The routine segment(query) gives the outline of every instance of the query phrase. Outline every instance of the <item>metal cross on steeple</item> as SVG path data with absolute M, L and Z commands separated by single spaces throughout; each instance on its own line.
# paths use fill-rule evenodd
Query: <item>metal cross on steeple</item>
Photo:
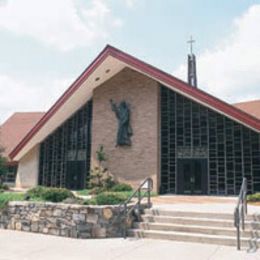
M 193 36 L 190 36 L 190 40 L 186 42 L 189 44 L 190 44 L 190 54 L 188 54 L 188 83 L 192 86 L 196 88 L 197 88 L 197 82 L 196 65 L 196 57 L 193 53 L 193 49 L 192 48 L 195 41 L 192 37 Z
M 193 43 L 195 43 L 195 40 L 191 37 L 193 36 L 190 36 L 190 40 L 186 42 L 189 44 L 190 44 L 190 53 L 193 54 L 193 49 L 192 46 L 193 48 Z

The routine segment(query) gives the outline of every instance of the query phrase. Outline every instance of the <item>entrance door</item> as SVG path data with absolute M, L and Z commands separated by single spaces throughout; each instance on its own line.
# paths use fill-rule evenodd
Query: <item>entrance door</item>
M 86 172 L 85 162 L 83 161 L 67 161 L 67 167 L 66 186 L 67 188 L 73 190 L 77 190 L 82 189 L 84 188 Z
M 178 162 L 178 169 L 177 188 L 177 192 L 180 194 L 207 194 L 207 160 L 205 159 L 179 159 Z

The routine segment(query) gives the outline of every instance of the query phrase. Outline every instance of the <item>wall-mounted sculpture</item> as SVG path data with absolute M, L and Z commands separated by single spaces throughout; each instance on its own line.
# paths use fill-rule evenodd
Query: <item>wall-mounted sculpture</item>
M 118 121 L 117 141 L 117 146 L 130 146 L 131 144 L 131 139 L 130 139 L 133 134 L 133 132 L 130 123 L 130 106 L 127 102 L 123 101 L 122 100 L 118 106 L 113 100 L 110 100 L 112 111 L 115 112 L 116 117 Z

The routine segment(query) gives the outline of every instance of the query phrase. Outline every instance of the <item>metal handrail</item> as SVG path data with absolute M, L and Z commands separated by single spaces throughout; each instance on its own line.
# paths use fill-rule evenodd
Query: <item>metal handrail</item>
M 123 222 L 124 226 L 123 227 L 123 237 L 126 238 L 127 234 L 127 219 L 130 214 L 131 213 L 137 208 L 138 219 L 139 217 L 140 219 L 141 203 L 142 199 L 146 197 L 146 193 L 147 195 L 147 207 L 151 209 L 151 193 L 153 186 L 153 182 L 152 178 L 148 177 L 143 181 L 133 193 L 129 196 L 127 200 L 120 204 L 119 205 L 119 215 L 122 211 L 123 217 Z M 137 194 L 137 201 L 135 204 L 128 206 L 128 205 Z M 146 190 L 142 195 L 141 191 L 145 189 Z
M 247 214 L 247 197 L 246 199 L 247 193 L 247 179 L 243 177 L 243 181 L 240 190 L 238 198 L 238 201 L 234 211 L 234 226 L 236 227 L 237 231 L 237 248 L 239 251 L 241 246 L 240 231 L 240 221 L 242 225 L 242 230 L 246 229 L 245 228 L 245 218 Z

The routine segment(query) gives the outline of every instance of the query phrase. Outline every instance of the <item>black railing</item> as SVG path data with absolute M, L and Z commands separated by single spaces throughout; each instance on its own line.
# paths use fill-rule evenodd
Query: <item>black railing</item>
M 245 228 L 245 218 L 247 214 L 247 179 L 245 178 L 243 178 L 243 180 L 240 191 L 237 204 L 234 211 L 234 226 L 236 227 L 237 233 L 236 232 L 237 238 L 237 249 L 240 250 L 241 246 L 241 241 L 240 226 L 242 226 L 242 230 L 246 229 Z
M 127 200 L 119 205 L 119 214 L 122 214 L 123 226 L 123 237 L 126 238 L 127 234 L 128 218 L 133 211 L 134 211 L 135 215 L 137 215 L 137 218 L 140 219 L 141 212 L 142 208 L 141 207 L 141 203 L 144 198 L 147 198 L 147 208 L 151 208 L 152 205 L 151 200 L 151 193 L 153 186 L 153 180 L 149 177 L 144 180 L 134 192 L 129 196 Z M 134 198 L 138 198 L 137 199 L 133 204 L 131 204 Z

